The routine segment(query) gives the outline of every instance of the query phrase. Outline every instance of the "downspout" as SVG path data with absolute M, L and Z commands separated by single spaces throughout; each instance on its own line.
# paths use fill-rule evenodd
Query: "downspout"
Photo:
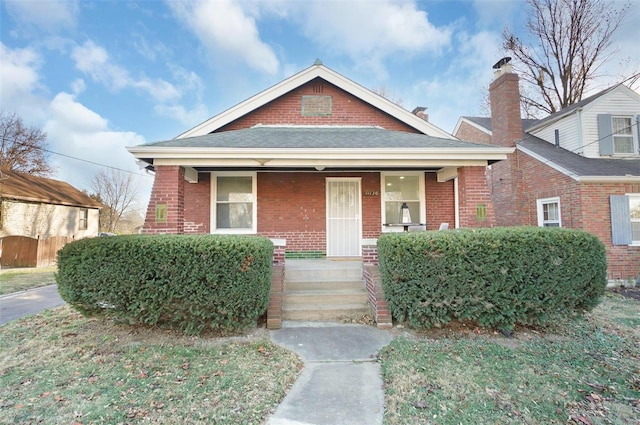
M 455 229 L 459 228 L 459 195 L 458 190 L 459 192 L 458 181 L 458 177 L 454 177 L 454 201 L 455 223 Z
M 582 108 L 578 108 L 577 112 L 578 120 L 578 138 L 580 145 L 580 154 L 585 155 L 585 147 L 583 137 L 583 121 Z

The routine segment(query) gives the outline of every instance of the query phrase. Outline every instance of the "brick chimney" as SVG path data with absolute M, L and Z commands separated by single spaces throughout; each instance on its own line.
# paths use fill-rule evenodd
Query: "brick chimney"
M 429 117 L 427 113 L 426 112 L 427 107 L 423 107 L 419 106 L 419 107 L 414 108 L 412 112 L 415 115 L 428 122 L 429 121 Z
M 494 79 L 489 88 L 491 115 L 492 137 L 492 144 L 505 147 L 514 147 L 516 141 L 522 139 L 522 121 L 520 111 L 520 104 L 519 79 L 518 75 L 513 72 L 509 57 L 505 57 L 499 61 L 493 66 L 494 70 Z

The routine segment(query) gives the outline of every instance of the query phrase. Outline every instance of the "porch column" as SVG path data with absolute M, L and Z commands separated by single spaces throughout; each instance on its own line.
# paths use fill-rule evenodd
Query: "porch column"
M 185 183 L 184 174 L 184 169 L 179 166 L 157 166 L 155 169 L 155 177 L 142 233 L 161 234 L 159 233 L 176 234 L 184 234 L 184 187 Z
M 485 167 L 472 167 L 468 166 L 459 168 L 458 173 L 459 209 L 459 227 L 463 228 L 484 227 L 492 227 L 496 226 L 495 212 L 488 187 L 485 175 Z M 508 208 L 511 206 L 506 205 L 502 208 Z

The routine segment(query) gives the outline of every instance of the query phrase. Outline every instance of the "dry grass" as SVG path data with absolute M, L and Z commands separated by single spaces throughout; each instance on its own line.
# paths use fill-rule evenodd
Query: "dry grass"
M 0 271 L 0 295 L 4 295 L 37 287 L 56 284 L 54 274 L 57 269 L 55 266 L 43 268 L 32 268 L 8 269 Z
M 300 371 L 302 363 L 295 355 L 270 343 L 265 328 L 259 328 L 246 335 L 223 338 L 215 335 L 187 336 L 171 331 L 118 325 L 105 319 L 86 319 L 66 306 L 0 327 L 0 340 L 3 348 L 0 359 L 0 424 L 123 424 L 146 423 L 181 424 L 260 424 L 282 399 Z
M 560 324 L 549 330 L 518 329 L 515 339 L 508 339 L 498 334 L 460 325 L 453 331 L 445 329 L 421 334 L 409 333 L 398 337 L 380 354 L 386 390 L 385 424 L 580 424 L 640 424 L 640 302 L 610 294 L 596 310 L 582 318 Z

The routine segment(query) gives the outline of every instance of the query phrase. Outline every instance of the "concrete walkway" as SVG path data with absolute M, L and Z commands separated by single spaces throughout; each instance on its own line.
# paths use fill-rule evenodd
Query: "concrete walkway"
M 49 285 L 0 297 L 0 325 L 27 316 L 37 314 L 45 310 L 59 306 L 65 303 L 61 298 L 57 289 L 57 285 Z
M 376 353 L 392 341 L 391 333 L 370 326 L 358 325 L 342 325 L 334 323 L 309 323 L 285 322 L 282 329 L 270 332 L 272 341 L 297 353 L 305 363 L 304 370 L 274 414 L 268 421 L 267 425 L 371 425 L 382 424 L 384 405 L 384 393 Z

